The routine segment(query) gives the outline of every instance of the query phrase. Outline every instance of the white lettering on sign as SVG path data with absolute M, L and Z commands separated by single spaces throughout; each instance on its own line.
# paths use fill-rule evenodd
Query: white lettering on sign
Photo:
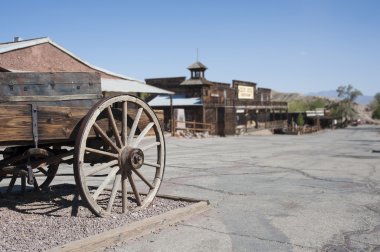
M 316 110 L 312 110 L 314 111 L 306 111 L 306 116 L 309 117 L 318 117 L 322 116 L 323 118 L 324 114 L 324 111 Z
M 254 99 L 254 88 L 250 86 L 246 86 L 240 85 L 238 87 L 238 99 Z

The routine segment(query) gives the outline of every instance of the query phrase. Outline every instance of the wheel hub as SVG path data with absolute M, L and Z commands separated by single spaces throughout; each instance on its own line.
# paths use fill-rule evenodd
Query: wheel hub
M 119 162 L 121 167 L 128 170 L 133 169 L 131 168 L 137 169 L 141 168 L 144 162 L 144 154 L 142 150 L 137 148 L 132 148 L 126 147 L 121 153 L 119 156 Z

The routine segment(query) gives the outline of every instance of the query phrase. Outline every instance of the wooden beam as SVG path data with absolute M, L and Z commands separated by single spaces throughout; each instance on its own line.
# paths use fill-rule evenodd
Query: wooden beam
M 57 101 L 78 100 L 83 100 L 100 99 L 102 96 L 99 94 L 79 94 L 75 95 L 69 95 L 49 96 L 40 96 L 42 95 L 36 96 L 0 96 L 0 100 L 6 102 L 36 102 Z

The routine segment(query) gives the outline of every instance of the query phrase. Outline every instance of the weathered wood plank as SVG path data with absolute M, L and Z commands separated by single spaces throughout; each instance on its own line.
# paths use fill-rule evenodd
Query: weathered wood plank
M 74 140 L 75 138 L 76 131 L 80 126 L 81 120 L 85 117 L 88 112 L 89 108 L 81 108 L 77 107 L 73 108 L 69 107 L 52 107 L 48 106 L 46 107 L 38 107 L 38 127 L 39 137 L 41 141 L 46 140 L 50 140 L 59 139 L 61 140 L 70 139 Z
M 87 114 L 90 108 L 84 107 L 73 107 L 51 106 L 38 106 L 37 110 L 39 142 L 42 142 L 48 140 L 75 140 L 76 132 L 80 126 L 81 121 Z M 16 142 L 33 141 L 32 128 L 31 105 L 0 105 L 0 145 L 5 142 Z M 107 132 L 112 130 L 111 125 L 107 117 L 98 122 L 98 123 L 103 130 Z M 138 129 L 143 130 L 149 122 L 148 117 L 143 113 L 138 124 Z M 121 132 L 122 117 L 115 116 L 115 121 L 118 132 Z M 132 120 L 136 117 L 136 110 L 132 109 L 128 109 L 128 114 Z M 163 113 L 158 113 L 159 122 L 163 121 Z M 153 129 L 150 129 L 147 135 L 154 135 Z M 138 136 L 140 131 L 136 131 Z M 91 135 L 94 135 L 93 130 Z
M 57 252 L 72 251 L 70 252 L 79 251 L 77 252 L 86 251 L 104 251 L 104 249 L 116 243 L 146 234 L 154 230 L 161 229 L 174 223 L 180 222 L 210 209 L 208 201 L 198 201 L 195 199 L 190 199 L 190 202 L 197 202 L 185 207 L 172 210 L 160 215 L 154 216 L 137 222 L 133 222 L 121 227 L 117 228 L 95 235 L 84 238 L 80 240 L 74 241 L 64 245 L 49 249 L 48 252 Z
M 101 94 L 100 75 L 95 73 L 72 73 L 68 72 L 66 73 L 0 73 L 0 92 L 1 96 L 49 96 L 68 95 L 91 94 Z
M 3 142 L 10 141 L 31 140 L 33 139 L 32 134 L 32 128 L 31 105 L 22 105 L 16 106 L 0 106 L 0 141 Z
M 38 107 L 38 131 L 40 140 L 66 140 L 75 137 L 72 134 L 75 128 L 78 127 L 81 120 L 88 113 L 88 108 L 78 108 L 62 107 L 49 106 L 45 107 Z M 29 141 L 33 140 L 32 131 L 31 105 L 2 105 L 0 108 L 0 142 L 25 141 Z
M 100 83 L 100 73 L 91 72 L 93 73 L 87 72 L 17 72 L 2 72 L 0 75 L 0 84 L 8 84 L 12 85 L 19 84 L 17 85 L 40 84 L 51 84 L 53 85 L 58 83 L 63 84 L 70 84 L 68 85 L 76 84 L 89 83 L 93 84 Z
M 0 103 L 5 104 L 11 104 L 18 105 L 33 102 L 37 105 L 48 106 L 81 107 L 86 107 L 90 108 L 94 103 L 102 97 L 100 75 L 96 73 L 55 72 L 57 73 L 0 73 Z
M 5 96 L 1 97 L 2 100 L 6 102 L 43 102 L 48 101 L 46 102 L 53 101 L 58 101 L 79 100 L 83 100 L 100 99 L 102 95 L 94 94 L 75 94 L 77 95 L 73 95 L 47 96 L 41 96 L 43 95 L 35 96 Z

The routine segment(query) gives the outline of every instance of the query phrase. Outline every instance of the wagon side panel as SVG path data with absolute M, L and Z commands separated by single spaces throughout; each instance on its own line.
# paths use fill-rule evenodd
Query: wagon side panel
M 24 141 L 33 140 L 32 131 L 31 132 L 32 124 L 31 109 L 29 105 L 18 105 L 10 106 L 0 105 L 0 141 L 3 142 Z
M 0 146 L 15 145 L 33 144 L 34 138 L 38 138 L 38 142 L 42 144 L 47 142 L 64 141 L 73 141 L 77 130 L 81 121 L 85 116 L 90 108 L 102 97 L 100 79 L 99 73 L 61 73 L 0 73 Z

